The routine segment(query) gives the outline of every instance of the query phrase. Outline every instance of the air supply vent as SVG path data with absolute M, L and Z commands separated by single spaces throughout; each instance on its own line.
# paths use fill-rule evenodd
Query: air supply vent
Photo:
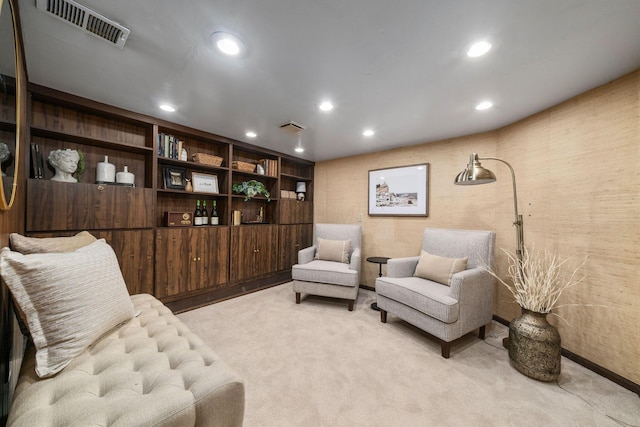
M 305 130 L 305 127 L 302 126 L 291 121 L 291 122 L 286 123 L 281 125 L 280 128 L 289 132 L 293 133 L 297 133 L 301 132 Z
M 80 28 L 93 35 L 109 42 L 122 49 L 130 33 L 130 30 L 119 24 L 72 0 L 36 0 L 37 8 L 75 27 Z

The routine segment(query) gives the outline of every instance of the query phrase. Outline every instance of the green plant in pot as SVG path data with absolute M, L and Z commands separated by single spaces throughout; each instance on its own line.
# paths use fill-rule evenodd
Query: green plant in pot
M 244 201 L 247 201 L 254 197 L 258 195 L 262 195 L 266 197 L 267 201 L 270 201 L 270 194 L 267 190 L 263 183 L 256 180 L 250 180 L 244 182 L 233 184 L 232 189 L 234 192 L 244 194 L 245 196 Z
M 558 378 L 561 368 L 561 339 L 558 330 L 547 321 L 547 314 L 558 314 L 551 311 L 568 304 L 559 304 L 560 296 L 568 289 L 581 283 L 585 277 L 577 277 L 578 270 L 585 264 L 587 259 L 570 273 L 566 273 L 565 269 L 568 259 L 561 259 L 556 252 L 542 251 L 530 251 L 525 248 L 521 260 L 517 255 L 503 249 L 509 260 L 508 276 L 511 280 L 507 282 L 491 270 L 487 269 L 499 282 L 509 290 L 522 310 L 522 315 L 510 322 L 508 344 L 510 364 L 526 376 L 543 381 L 553 381 Z
M 85 170 L 85 159 L 84 155 L 82 151 L 78 149 L 77 151 L 79 156 L 79 160 L 77 164 L 77 168 L 75 173 L 73 175 L 77 180 L 79 183 Z

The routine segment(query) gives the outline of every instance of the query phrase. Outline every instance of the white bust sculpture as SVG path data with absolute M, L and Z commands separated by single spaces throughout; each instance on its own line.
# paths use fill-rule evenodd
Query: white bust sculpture
M 77 182 L 77 179 L 71 175 L 77 170 L 77 165 L 79 161 L 79 155 L 76 150 L 66 149 L 60 149 L 51 151 L 48 158 L 49 162 L 55 169 L 55 176 L 50 180 L 65 182 Z
M 0 164 L 1 164 L 8 160 L 11 155 L 11 153 L 6 143 L 0 143 Z M 6 176 L 6 175 L 3 169 L 2 172 L 2 176 Z

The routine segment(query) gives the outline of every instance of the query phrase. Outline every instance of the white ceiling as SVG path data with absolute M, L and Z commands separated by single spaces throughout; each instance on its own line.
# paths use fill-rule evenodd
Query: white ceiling
M 131 35 L 122 50 L 36 10 L 35 0 L 19 0 L 29 76 L 31 82 L 293 155 L 298 136 L 279 130 L 280 125 L 291 120 L 307 128 L 298 135 L 306 151 L 300 157 L 318 161 L 442 139 L 499 128 L 640 68 L 640 0 L 357 0 L 339 1 L 317 0 L 136 0 L 79 0 L 82 4 L 131 29 Z M 242 59 L 225 57 L 209 48 L 208 35 L 217 30 L 228 30 L 242 37 L 249 51 Z M 494 44 L 486 57 L 471 59 L 464 54 L 471 43 L 481 38 Z M 495 107 L 480 113 L 473 108 L 482 99 L 492 99 Z M 316 107 L 325 98 L 332 100 L 336 108 L 327 114 Z M 160 101 L 176 104 L 178 112 L 170 114 L 157 109 Z M 366 126 L 377 132 L 369 139 L 360 134 Z M 259 134 L 254 140 L 244 136 L 250 128 Z

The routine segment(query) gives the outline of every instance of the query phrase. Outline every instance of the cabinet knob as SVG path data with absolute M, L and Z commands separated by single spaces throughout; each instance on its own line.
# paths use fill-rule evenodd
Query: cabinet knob
M 196 257 L 193 257 L 192 261 L 193 259 L 193 262 L 196 262 Z
M 201 261 L 201 257 L 198 257 L 197 260 L 200 261 Z
M 103 191 L 105 188 L 105 186 L 103 185 L 98 185 L 97 188 L 98 191 Z
M 295 247 L 300 247 L 300 244 L 295 244 Z

